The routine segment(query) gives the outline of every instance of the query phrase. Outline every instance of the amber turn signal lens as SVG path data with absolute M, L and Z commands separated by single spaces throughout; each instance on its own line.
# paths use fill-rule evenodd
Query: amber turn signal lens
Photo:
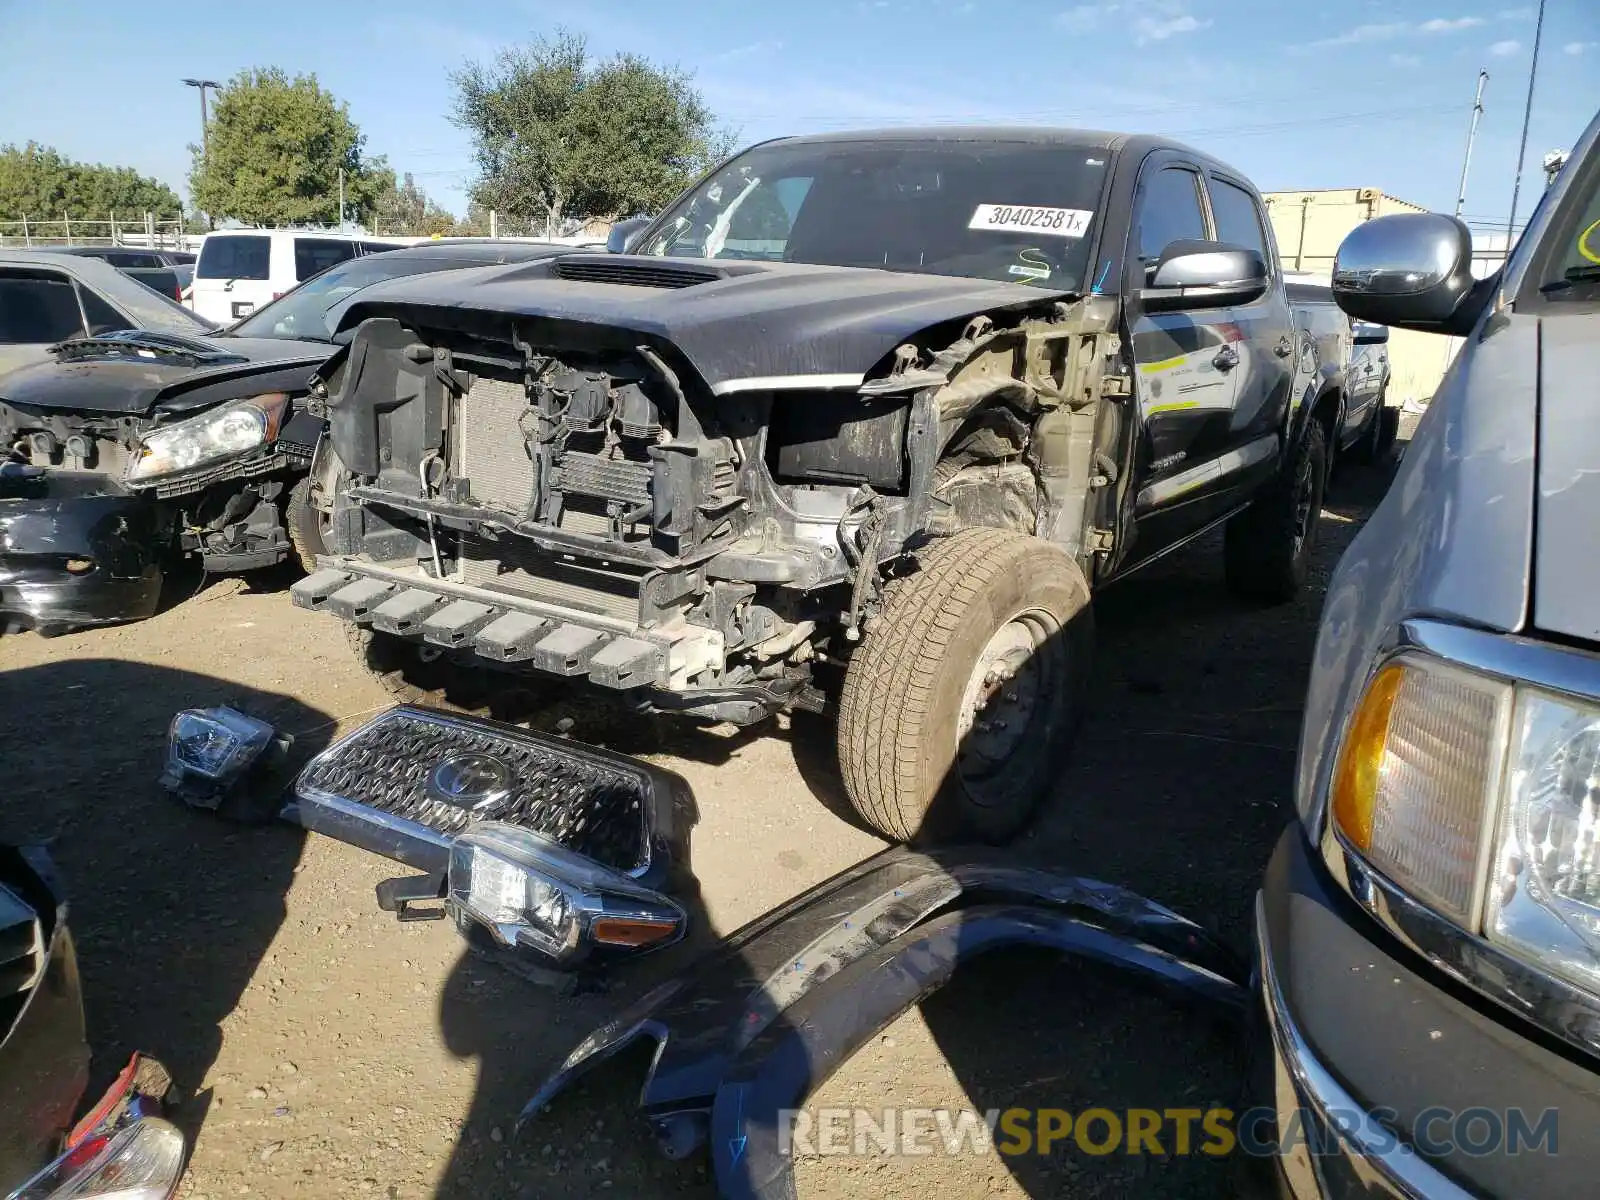
M 635 918 L 600 917 L 594 921 L 591 927 L 591 935 L 594 941 L 601 944 L 637 948 L 646 946 L 670 939 L 676 935 L 678 927 L 677 922 L 643 920 Z
M 1381 670 L 1368 686 L 1348 728 L 1334 776 L 1333 793 L 1333 815 L 1337 827 L 1351 845 L 1364 853 L 1370 850 L 1373 836 L 1375 807 L 1379 778 L 1384 759 L 1391 716 L 1400 687 L 1407 675 L 1403 664 L 1392 663 Z

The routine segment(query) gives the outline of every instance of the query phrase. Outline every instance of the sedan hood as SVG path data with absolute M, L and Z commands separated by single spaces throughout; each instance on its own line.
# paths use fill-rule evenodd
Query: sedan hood
M 401 279 L 374 287 L 366 300 L 351 307 L 342 323 L 346 329 L 371 316 L 394 316 L 408 323 L 481 326 L 481 319 L 464 322 L 450 313 L 545 319 L 626 331 L 628 338 L 669 343 L 678 348 L 712 389 L 733 390 L 776 380 L 825 379 L 829 386 L 848 386 L 919 330 L 979 313 L 1043 305 L 1068 293 L 989 280 L 863 268 L 598 254 L 576 255 L 514 266 Z M 498 336 L 512 340 L 508 322 Z
M 319 342 L 266 339 L 192 339 L 209 350 L 227 357 L 222 361 L 197 363 L 180 357 L 82 357 L 80 350 L 69 360 L 34 364 L 0 378 L 0 401 L 22 408 L 69 413 L 144 415 L 158 405 L 176 411 L 189 411 L 232 396 L 219 395 L 215 385 L 248 380 L 264 384 L 259 390 L 303 390 L 312 372 L 336 347 Z
M 1596 553 L 1596 522 L 1600 509 L 1600 421 L 1596 420 L 1594 397 L 1600 370 L 1600 313 L 1548 317 L 1541 323 L 1539 439 L 1537 483 L 1533 622 L 1539 630 L 1593 642 L 1600 641 L 1600 557 Z

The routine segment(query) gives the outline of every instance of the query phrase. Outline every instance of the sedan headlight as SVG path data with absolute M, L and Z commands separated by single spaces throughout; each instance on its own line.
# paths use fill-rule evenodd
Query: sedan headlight
M 1509 682 L 1417 654 L 1403 654 L 1384 665 L 1369 682 L 1349 723 L 1332 778 L 1331 821 L 1343 843 L 1399 888 L 1472 934 L 1484 936 L 1540 968 L 1600 994 L 1600 706 Z
M 687 915 L 678 903 L 556 843 L 520 827 L 488 820 L 472 826 L 453 842 L 449 866 L 448 906 L 464 932 L 481 927 L 500 948 L 526 947 L 543 955 L 555 966 L 571 967 L 593 952 L 628 953 L 665 946 L 683 936 Z
M 283 393 L 272 393 L 223 405 L 202 415 L 159 428 L 145 434 L 128 467 L 127 482 L 134 483 L 149 482 L 182 473 L 263 446 L 275 439 L 289 398 Z

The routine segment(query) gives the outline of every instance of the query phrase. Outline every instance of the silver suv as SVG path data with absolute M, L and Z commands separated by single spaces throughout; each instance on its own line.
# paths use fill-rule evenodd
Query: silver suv
M 1600 293 L 1600 120 L 1594 122 L 1545 198 L 1503 272 L 1474 282 L 1467 228 L 1451 218 L 1426 214 L 1385 217 L 1357 228 L 1340 248 L 1333 283 L 1340 305 L 1356 319 L 1466 338 L 1409 448 L 1392 489 L 1341 561 L 1327 595 L 1306 710 L 1296 788 L 1299 819 L 1279 845 L 1258 901 L 1257 944 L 1262 996 L 1259 1086 L 1279 1114 L 1278 1194 L 1432 1197 L 1589 1194 L 1600 1165 L 1600 929 Z

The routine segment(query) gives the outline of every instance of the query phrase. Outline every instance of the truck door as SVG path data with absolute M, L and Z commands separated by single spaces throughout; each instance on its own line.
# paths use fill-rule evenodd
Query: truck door
M 1216 514 L 1219 461 L 1234 444 L 1240 381 L 1249 355 L 1234 310 L 1225 308 L 1147 314 L 1139 309 L 1137 296 L 1168 244 L 1183 239 L 1212 239 L 1201 170 L 1171 151 L 1149 155 L 1141 169 L 1130 236 L 1127 318 L 1133 357 L 1140 429 L 1133 460 L 1135 500 L 1132 543 L 1118 556 L 1122 570 L 1158 553 L 1207 524 Z
M 1252 188 L 1213 169 L 1206 178 L 1216 240 L 1258 251 L 1271 272 L 1271 285 L 1257 300 L 1227 309 L 1226 322 L 1238 335 L 1239 364 L 1233 369 L 1235 392 L 1232 422 L 1226 434 L 1221 464 L 1227 469 L 1217 478 L 1216 516 L 1246 499 L 1278 468 L 1280 437 L 1286 428 L 1296 362 L 1294 321 L 1269 223 Z

